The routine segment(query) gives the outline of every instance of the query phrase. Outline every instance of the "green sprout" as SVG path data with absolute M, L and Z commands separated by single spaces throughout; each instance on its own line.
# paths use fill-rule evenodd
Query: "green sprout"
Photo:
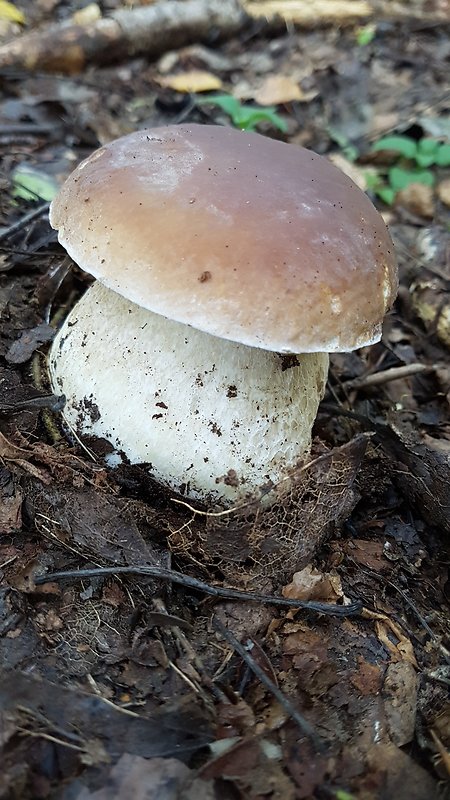
M 435 174 L 430 167 L 450 167 L 450 144 L 426 136 L 418 141 L 407 136 L 393 135 L 382 138 L 373 145 L 372 152 L 388 151 L 396 154 L 396 161 L 383 175 L 379 172 L 366 173 L 367 186 L 386 204 L 392 205 L 398 192 L 406 188 L 413 183 L 420 183 L 427 186 L 433 186 L 435 182 Z
M 356 32 L 356 41 L 358 46 L 362 47 L 366 46 L 372 42 L 376 34 L 377 29 L 375 24 L 369 22 L 369 24 L 359 27 Z
M 329 125 L 326 130 L 332 141 L 333 141 L 337 144 L 345 158 L 352 162 L 356 161 L 359 155 L 358 150 L 350 141 L 346 134 L 333 125 Z
M 259 122 L 268 122 L 278 129 L 283 132 L 287 132 L 287 126 L 285 122 L 276 111 L 275 107 L 248 106 L 244 105 L 234 97 L 230 95 L 211 95 L 204 98 L 196 98 L 197 105 L 205 105 L 209 104 L 218 106 L 229 116 L 234 126 L 242 130 L 250 131 L 254 131 Z

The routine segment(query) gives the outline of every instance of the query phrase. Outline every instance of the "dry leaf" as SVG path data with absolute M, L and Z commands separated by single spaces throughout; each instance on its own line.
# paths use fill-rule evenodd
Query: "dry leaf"
M 399 626 L 391 619 L 383 614 L 364 609 L 363 616 L 375 620 L 375 625 L 376 633 L 380 641 L 390 653 L 393 661 L 405 661 L 410 663 L 414 668 L 419 669 L 416 660 L 412 643 L 404 634 Z M 398 641 L 395 645 L 393 638 Z
M 449 207 L 450 207 L 450 178 L 447 178 L 439 183 L 437 187 L 437 192 L 438 196 L 442 203 Z
M 254 94 L 254 99 L 261 105 L 278 105 L 291 102 L 304 100 L 304 94 L 297 81 L 288 76 L 278 75 L 271 75 L 266 78 L 261 86 Z
M 334 153 L 328 156 L 328 158 L 333 164 L 345 174 L 350 177 L 361 190 L 366 191 L 367 189 L 367 180 L 366 175 L 369 170 L 363 170 L 339 153 Z
M 428 219 L 432 219 L 434 215 L 434 193 L 432 187 L 419 183 L 411 183 L 404 189 L 399 192 L 396 197 L 396 205 L 400 205 L 411 213 Z
M 384 710 L 391 740 L 400 747 L 411 742 L 414 736 L 416 716 L 418 685 L 418 677 L 412 664 L 408 661 L 403 661 L 396 663 L 392 663 L 388 665 L 383 687 Z
M 99 20 L 102 15 L 100 7 L 97 3 L 91 3 L 86 6 L 75 12 L 72 16 L 72 23 L 77 25 L 86 26 Z
M 209 72 L 201 70 L 193 70 L 185 72 L 157 78 L 157 82 L 162 86 L 183 93 L 198 93 L 221 89 L 222 85 L 222 81 L 215 75 Z
M 309 565 L 302 570 L 294 574 L 292 582 L 283 588 L 282 593 L 284 597 L 291 599 L 306 601 L 315 600 L 327 602 L 335 602 L 343 597 L 343 592 L 340 577 L 329 573 L 323 573 Z

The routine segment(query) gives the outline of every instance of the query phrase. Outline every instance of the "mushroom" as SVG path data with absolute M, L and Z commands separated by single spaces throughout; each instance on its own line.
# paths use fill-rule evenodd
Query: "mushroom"
M 125 456 L 133 463 L 144 463 L 157 481 L 186 496 L 226 506 L 281 480 L 310 452 L 312 426 L 325 388 L 329 352 L 352 350 L 380 340 L 382 319 L 396 294 L 397 280 L 392 243 L 383 220 L 365 194 L 326 159 L 302 148 L 226 127 L 185 125 L 138 131 L 98 149 L 71 173 L 51 206 L 50 220 L 67 252 L 79 266 L 97 278 L 65 320 L 50 349 L 50 371 L 53 388 L 66 394 L 65 419 L 75 431 L 108 439 L 119 454 L 113 461 Z

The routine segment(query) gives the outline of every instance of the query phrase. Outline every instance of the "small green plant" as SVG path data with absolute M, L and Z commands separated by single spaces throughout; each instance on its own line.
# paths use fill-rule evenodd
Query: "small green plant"
M 362 47 L 366 46 L 372 42 L 375 36 L 377 31 L 376 26 L 372 23 L 367 24 L 367 25 L 359 27 L 356 32 L 356 41 L 358 46 Z
M 337 144 L 343 156 L 352 162 L 356 161 L 359 155 L 358 149 L 351 143 L 346 134 L 333 125 L 328 125 L 326 129 L 331 140 Z
M 275 107 L 246 106 L 234 97 L 230 95 L 211 95 L 204 98 L 196 98 L 197 105 L 205 105 L 210 104 L 215 105 L 222 109 L 230 118 L 235 127 L 247 131 L 254 131 L 259 122 L 268 122 L 278 129 L 283 132 L 287 132 L 287 126 L 285 122 L 277 113 Z
M 436 139 L 425 137 L 418 141 L 407 136 L 393 135 L 382 138 L 373 145 L 372 152 L 389 151 L 398 154 L 395 162 L 384 174 L 380 171 L 366 173 L 366 180 L 369 188 L 389 206 L 393 203 L 398 192 L 406 188 L 413 183 L 420 183 L 431 187 L 435 181 L 435 175 L 430 167 L 445 167 L 450 166 L 450 143 L 441 142 Z

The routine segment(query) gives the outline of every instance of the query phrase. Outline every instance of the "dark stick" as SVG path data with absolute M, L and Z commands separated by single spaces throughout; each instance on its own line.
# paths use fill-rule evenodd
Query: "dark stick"
M 141 566 L 119 566 L 117 567 L 94 568 L 69 571 L 62 571 L 35 576 L 33 581 L 37 585 L 67 579 L 73 579 L 78 580 L 120 574 L 131 574 L 154 577 L 197 590 L 214 597 L 262 603 L 291 608 L 297 608 L 315 612 L 319 614 L 342 617 L 348 617 L 358 615 L 362 608 L 362 603 L 358 601 L 343 607 L 334 604 L 311 601 L 292 600 L 278 596 L 273 596 L 257 593 L 252 593 L 230 588 L 217 587 L 175 571 L 163 567 Z
M 47 212 L 50 204 L 45 202 L 25 215 L 18 221 L 0 232 L 0 242 L 8 238 L 25 227 L 31 222 L 38 218 Z
M 217 617 L 213 617 L 212 622 L 213 627 L 230 645 L 235 650 L 261 682 L 272 694 L 289 715 L 296 723 L 303 734 L 309 738 L 317 751 L 323 753 L 326 749 L 325 743 L 314 730 L 310 724 L 297 710 L 291 702 L 268 676 L 252 657 L 250 653 L 223 624 Z
M 40 396 L 23 400 L 19 400 L 11 403 L 5 402 L 0 399 L 0 413 L 12 413 L 24 410 L 31 410 L 37 408 L 43 408 L 48 409 L 53 412 L 60 412 L 64 407 L 66 399 L 64 395 L 58 396 L 51 394 L 48 395 Z

